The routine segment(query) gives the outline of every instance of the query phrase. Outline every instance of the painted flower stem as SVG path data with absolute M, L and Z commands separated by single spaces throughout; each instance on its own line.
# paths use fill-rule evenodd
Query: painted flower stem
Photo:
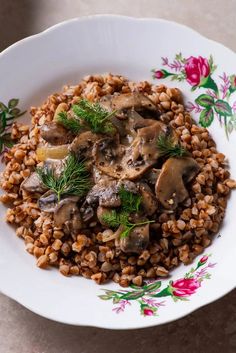
M 104 289 L 105 294 L 98 296 L 103 300 L 112 300 L 112 302 L 115 306 L 112 310 L 118 314 L 124 311 L 128 305 L 127 304 L 131 305 L 131 303 L 139 303 L 140 314 L 144 316 L 157 316 L 159 308 L 164 305 L 164 301 L 160 302 L 156 301 L 157 298 L 166 297 L 171 297 L 176 302 L 186 300 L 192 295 L 201 287 L 201 283 L 206 279 L 210 279 L 210 274 L 208 273 L 208 269 L 213 268 L 215 264 L 207 264 L 210 255 L 203 255 L 195 267 L 186 273 L 184 277 L 173 281 L 170 281 L 161 291 L 162 281 L 158 280 L 150 283 L 145 283 L 141 288 L 134 285 L 129 286 L 133 290 L 127 291 L 115 291 Z

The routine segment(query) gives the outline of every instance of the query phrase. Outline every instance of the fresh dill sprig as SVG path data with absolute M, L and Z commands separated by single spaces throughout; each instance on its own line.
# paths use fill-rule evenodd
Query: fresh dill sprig
M 141 197 L 140 195 L 132 193 L 132 192 L 126 190 L 123 184 L 119 190 L 119 194 L 121 201 L 122 209 L 128 213 L 137 212 L 139 212 L 140 207 L 142 198 Z
M 164 134 L 160 134 L 157 139 L 157 145 L 160 155 L 161 156 L 166 158 L 177 157 L 184 157 L 189 155 L 189 152 L 179 143 L 174 141 L 173 137 L 169 136 L 165 136 Z
M 58 201 L 60 201 L 62 195 L 64 194 L 81 196 L 85 194 L 89 190 L 90 186 L 89 175 L 86 169 L 85 165 L 83 161 L 78 161 L 74 154 L 70 154 L 66 160 L 62 172 L 57 176 L 52 168 L 44 167 L 35 169 L 38 175 L 43 184 L 51 190 L 57 195 Z
M 121 238 L 125 238 L 125 237 L 129 236 L 130 233 L 135 227 L 147 224 L 154 222 L 155 221 L 149 221 L 149 220 L 141 222 L 135 223 L 130 222 L 129 219 L 129 214 L 125 212 L 121 212 L 114 210 L 112 210 L 112 211 L 103 215 L 103 221 L 112 228 L 118 228 L 121 224 L 123 227 L 123 229 L 120 235 Z
M 81 99 L 78 103 L 73 105 L 72 108 L 73 111 L 78 118 L 85 121 L 85 123 L 89 126 L 90 130 L 96 133 L 113 133 L 115 132 L 115 128 L 110 119 L 115 113 L 115 111 L 109 112 L 105 109 L 98 103 L 92 103 L 85 99 Z
M 58 114 L 56 118 L 57 123 L 58 123 L 62 125 L 67 129 L 73 133 L 73 134 L 77 135 L 80 131 L 82 126 L 81 126 L 80 122 L 76 119 L 72 118 L 68 118 L 68 116 L 66 112 L 64 111 Z
M 118 193 L 120 197 L 121 201 L 121 207 L 117 210 L 113 210 L 110 212 L 104 214 L 102 218 L 105 223 L 112 228 L 117 228 L 121 225 L 123 226 L 123 230 L 120 235 L 121 239 L 126 237 L 129 236 L 130 232 L 137 226 L 139 226 L 154 222 L 149 220 L 137 223 L 133 223 L 129 221 L 129 217 L 131 213 L 135 212 L 139 212 L 140 208 L 141 200 L 142 200 L 141 196 L 126 190 L 123 185 L 122 185 Z

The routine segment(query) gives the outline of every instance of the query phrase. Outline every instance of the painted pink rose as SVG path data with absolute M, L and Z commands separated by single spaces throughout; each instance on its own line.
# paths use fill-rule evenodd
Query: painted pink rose
M 178 297 L 187 297 L 190 295 L 194 294 L 199 287 L 201 286 L 200 282 L 193 278 L 185 278 L 174 281 L 172 284 L 173 289 L 173 294 Z
M 153 316 L 155 313 L 153 309 L 149 308 L 144 308 L 143 311 L 144 316 Z
M 200 83 L 202 78 L 205 78 L 209 76 L 210 72 L 210 67 L 207 59 L 200 56 L 198 57 L 194 57 L 192 56 L 187 59 L 185 64 L 184 67 L 186 75 L 187 82 L 192 86 L 198 86 Z

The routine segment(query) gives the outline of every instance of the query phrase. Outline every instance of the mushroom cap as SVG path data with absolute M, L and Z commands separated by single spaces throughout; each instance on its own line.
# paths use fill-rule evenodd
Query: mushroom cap
M 41 211 L 48 212 L 50 213 L 54 211 L 58 203 L 58 199 L 56 194 L 53 191 L 49 190 L 41 196 L 38 201 L 38 205 Z
M 199 172 L 200 168 L 196 161 L 190 157 L 183 157 L 181 158 L 170 158 L 165 162 L 163 166 L 160 174 L 157 180 L 155 188 L 156 196 L 165 209 L 172 210 L 176 209 L 179 203 L 183 202 L 188 196 L 188 192 L 185 186 L 185 183 L 190 182 L 195 176 Z
M 111 95 L 105 96 L 100 100 L 100 104 L 106 109 L 109 111 L 116 111 L 116 116 L 120 118 L 121 119 L 127 119 L 127 115 L 126 114 L 127 110 L 132 109 L 132 108 L 137 111 L 149 111 L 154 112 L 159 114 L 159 110 L 158 112 L 156 105 L 145 95 L 141 93 L 137 92 L 131 92 L 133 93 L 128 93 Z
M 153 193 L 150 187 L 145 183 L 141 182 L 142 183 L 138 183 L 138 189 L 141 195 L 142 199 L 141 204 L 143 208 L 146 215 L 149 216 L 153 215 L 156 211 L 158 207 L 158 203 L 156 197 Z
M 92 133 L 91 131 L 86 131 L 79 134 L 79 135 L 75 137 L 70 146 L 70 151 L 74 153 L 77 157 L 82 159 L 86 159 L 86 164 L 89 169 L 91 166 L 93 157 L 92 156 L 92 149 L 96 141 L 97 141 L 101 138 L 99 134 Z
M 78 232 L 82 227 L 83 226 L 81 217 L 77 203 L 73 197 L 68 198 L 61 200 L 56 207 L 54 213 L 54 220 L 55 226 L 60 228 L 64 230 L 67 234 L 71 233 L 73 234 L 77 234 Z
M 103 220 L 103 216 L 106 214 L 108 214 L 112 212 L 112 209 L 106 207 L 98 206 L 97 211 L 97 217 L 100 223 L 104 226 L 110 226 Z
M 149 224 L 146 224 L 141 226 L 137 226 L 130 232 L 129 236 L 120 239 L 120 248 L 123 252 L 128 253 L 140 253 L 147 248 L 149 241 Z
M 104 138 L 100 140 L 95 144 L 93 152 L 94 152 L 95 163 L 97 168 L 106 174 L 117 179 L 124 179 L 135 180 L 145 173 L 148 169 L 156 163 L 159 156 L 159 152 L 157 146 L 157 137 L 161 132 L 165 131 L 165 125 L 159 121 L 152 120 L 154 124 L 138 129 L 137 135 L 129 147 L 120 144 L 119 141 L 111 138 Z
M 73 138 L 71 133 L 61 125 L 57 123 L 54 121 L 46 123 L 40 128 L 41 136 L 44 140 L 52 145 L 61 145 L 66 144 L 71 142 Z
M 45 193 L 48 189 L 42 182 L 36 172 L 33 172 L 31 175 L 22 182 L 21 187 L 24 191 L 26 191 L 30 193 L 36 193 L 41 194 Z
M 121 205 L 121 201 L 119 196 L 118 194 L 119 188 L 116 180 L 101 180 L 101 181 L 94 185 L 92 189 L 89 192 L 86 197 L 86 202 L 91 205 L 92 204 L 97 204 L 97 202 L 100 206 L 107 207 L 118 207 Z

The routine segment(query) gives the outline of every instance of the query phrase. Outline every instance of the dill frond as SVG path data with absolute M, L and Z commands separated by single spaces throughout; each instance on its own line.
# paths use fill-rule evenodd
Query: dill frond
M 160 153 L 160 156 L 167 158 L 176 157 L 184 157 L 189 155 L 189 153 L 180 143 L 176 143 L 172 137 L 170 136 L 165 136 L 164 134 L 160 134 L 157 139 L 157 146 Z
M 67 113 L 63 111 L 64 112 L 61 112 L 57 115 L 56 120 L 59 124 L 63 125 L 63 126 L 74 134 L 76 135 L 80 132 L 81 128 L 81 126 L 80 122 L 76 119 L 72 118 L 68 118 L 68 117 Z
M 56 175 L 52 168 L 43 167 L 41 168 L 37 168 L 36 171 L 39 177 L 43 184 L 51 190 L 57 195 L 58 201 L 60 201 L 62 194 L 82 196 L 89 190 L 90 186 L 89 175 L 86 169 L 85 165 L 83 161 L 78 161 L 76 157 L 72 154 L 70 154 L 65 162 L 64 168 L 58 177 Z
M 109 112 L 105 109 L 98 103 L 92 103 L 85 99 L 81 99 L 78 103 L 73 105 L 72 109 L 75 115 L 86 123 L 92 132 L 105 134 L 103 133 L 113 134 L 116 130 L 110 119 L 115 113 L 115 111 L 111 112 Z

